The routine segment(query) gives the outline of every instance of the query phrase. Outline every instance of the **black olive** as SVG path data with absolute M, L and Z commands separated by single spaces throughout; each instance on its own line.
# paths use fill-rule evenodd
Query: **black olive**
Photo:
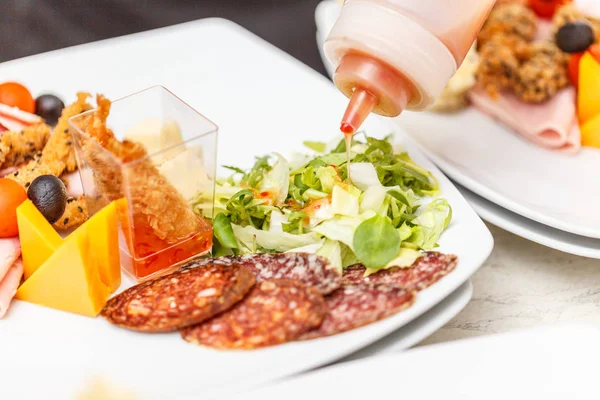
M 54 223 L 60 219 L 65 210 L 67 202 L 67 194 L 65 184 L 58 178 L 51 175 L 42 175 L 33 180 L 27 191 L 28 197 L 43 215 L 50 223 Z
M 55 125 L 60 117 L 63 109 L 65 108 L 63 101 L 57 97 L 49 94 L 39 96 L 36 100 L 35 105 L 36 114 L 45 119 L 46 123 L 50 125 Z
M 576 53 L 586 51 L 595 41 L 595 34 L 590 24 L 583 21 L 577 21 L 575 22 L 566 24 L 559 29 L 556 35 L 556 43 L 561 50 L 567 53 Z

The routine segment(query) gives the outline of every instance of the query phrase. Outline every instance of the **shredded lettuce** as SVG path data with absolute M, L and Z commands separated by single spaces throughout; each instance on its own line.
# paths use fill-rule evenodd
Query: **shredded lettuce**
M 319 236 L 314 233 L 310 233 L 298 235 L 282 232 L 272 232 L 257 229 L 251 226 L 242 227 L 238 225 L 232 225 L 234 234 L 240 243 L 247 249 L 249 253 L 254 253 L 258 247 L 279 252 L 284 252 L 296 248 L 306 246 L 320 242 Z
M 258 252 L 307 252 L 328 258 L 331 264 L 340 269 L 359 263 L 366 265 L 369 273 L 393 266 L 405 267 L 411 265 L 422 251 L 435 248 L 440 237 L 452 219 L 452 209 L 445 199 L 439 197 L 438 182 L 432 174 L 414 162 L 403 149 L 393 144 L 391 138 L 377 139 L 360 134 L 352 139 L 349 165 L 344 141 L 339 139 L 329 143 L 319 142 L 304 142 L 315 153 L 309 154 L 294 153 L 289 160 L 277 153 L 257 158 L 253 167 L 245 170 L 232 166 L 227 166 L 233 175 L 216 181 L 214 197 L 211 190 L 201 190 L 190 200 L 194 211 L 213 222 L 215 238 L 214 254 L 242 254 Z
M 341 248 L 339 242 L 332 240 L 327 239 L 315 254 L 327 258 L 332 266 L 335 267 L 341 274 L 343 271 Z

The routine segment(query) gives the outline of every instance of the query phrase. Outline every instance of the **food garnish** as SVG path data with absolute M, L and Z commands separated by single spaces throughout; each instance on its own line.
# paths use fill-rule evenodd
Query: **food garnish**
M 347 165 L 344 140 L 340 141 L 328 151 L 313 155 L 297 155 L 289 161 L 279 154 L 258 158 L 253 168 L 247 171 L 234 167 L 227 167 L 235 172 L 230 178 L 217 182 L 215 208 L 215 254 L 243 254 L 294 251 L 313 253 L 325 257 L 338 269 L 360 262 L 366 265 L 370 272 L 395 265 L 410 266 L 420 255 L 419 250 L 432 250 L 451 219 L 451 207 L 445 199 L 428 200 L 429 196 L 436 195 L 439 191 L 437 182 L 430 172 L 417 165 L 405 152 L 395 151 L 390 138 L 380 139 L 365 136 L 365 140 L 353 139 L 351 151 L 351 165 Z M 192 202 L 195 210 L 208 219 L 212 210 L 212 199 L 198 195 Z M 325 145 L 321 143 L 309 143 L 311 148 L 322 150 Z M 348 167 L 353 181 L 348 181 Z
M 567 23 L 560 28 L 556 34 L 556 43 L 561 50 L 567 53 L 579 53 L 588 49 L 596 40 L 595 33 L 590 23 L 586 21 L 576 21 Z
M 27 196 L 47 220 L 52 224 L 59 220 L 64 213 L 67 202 L 67 194 L 65 185 L 60 179 L 52 175 L 42 175 L 33 180 L 27 191 Z
M 9 238 L 18 235 L 18 229 L 16 209 L 27 199 L 27 195 L 25 191 L 20 185 L 13 181 L 5 178 L 0 178 L 0 238 Z
M 38 97 L 35 101 L 35 113 L 43 118 L 49 124 L 53 126 L 57 123 L 65 106 L 61 99 L 54 95 L 49 94 L 45 94 Z
M 0 84 L 0 103 L 12 107 L 16 107 L 25 112 L 30 113 L 34 113 L 35 109 L 35 101 L 29 90 L 24 86 L 15 82 L 8 82 Z

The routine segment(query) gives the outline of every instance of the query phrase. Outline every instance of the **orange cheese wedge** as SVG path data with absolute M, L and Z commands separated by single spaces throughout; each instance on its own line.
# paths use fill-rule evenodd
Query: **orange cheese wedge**
M 87 251 L 89 237 L 85 236 L 86 230 L 78 231 L 69 236 L 47 261 L 28 279 L 21 285 L 16 294 L 17 299 L 52 308 L 88 316 L 97 316 L 105 305 L 111 290 L 100 280 L 100 275 Z
M 99 273 L 102 281 L 111 291 L 111 293 L 117 290 L 121 283 L 121 279 L 120 256 L 118 242 L 118 224 L 116 203 L 113 202 L 95 214 L 83 225 L 77 230 L 86 230 L 87 244 L 86 253 L 91 259 Z
M 60 236 L 30 200 L 27 200 L 17 208 L 17 218 L 19 233 L 19 237 L 21 244 L 25 279 L 29 278 L 40 266 L 44 264 L 53 253 L 59 248 L 63 241 Z
M 600 148 L 600 114 L 583 124 L 581 128 L 582 145 L 585 146 Z
M 27 245 L 28 258 L 23 252 L 23 257 L 31 260 L 30 276 L 17 291 L 16 298 L 22 300 L 53 308 L 89 316 L 96 316 L 104 306 L 109 296 L 120 286 L 121 278 L 118 239 L 118 229 L 116 203 L 112 203 L 98 212 L 65 239 L 59 243 L 49 230 L 53 231 L 50 225 L 37 210 L 31 202 L 23 205 L 20 213 L 23 230 L 20 234 Z M 36 250 L 44 247 L 44 255 L 36 255 Z
M 580 125 L 582 126 L 595 117 L 600 114 L 600 64 L 590 53 L 585 53 L 580 62 L 579 86 L 578 101 L 578 114 Z

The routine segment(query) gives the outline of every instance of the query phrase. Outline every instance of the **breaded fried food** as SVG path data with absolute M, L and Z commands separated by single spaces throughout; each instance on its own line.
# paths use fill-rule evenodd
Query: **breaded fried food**
M 495 7 L 490 14 L 486 22 L 479 33 L 478 40 L 480 46 L 484 45 L 492 39 L 496 35 L 500 33 L 511 35 L 516 35 L 527 41 L 532 41 L 537 33 L 538 18 L 531 9 L 523 5 L 516 3 L 509 3 L 507 4 L 501 4 Z
M 532 44 L 532 57 L 525 61 L 521 66 L 513 86 L 515 94 L 522 100 L 529 103 L 541 103 L 546 101 L 553 97 L 559 90 L 569 85 L 569 81 L 567 69 L 567 57 L 554 43 L 550 42 Z
M 78 226 L 84 223 L 89 218 L 87 202 L 85 196 L 81 196 L 78 198 L 71 198 L 67 199 L 67 204 L 64 212 L 60 220 L 53 224 L 54 228 L 59 230 L 63 230 Z
M 71 136 L 68 127 L 68 120 L 72 117 L 93 108 L 87 103 L 88 93 L 78 93 L 76 102 L 66 107 L 63 111 L 61 117 L 49 138 L 40 156 L 29 162 L 7 177 L 16 181 L 26 188 L 30 185 L 33 180 L 39 176 L 48 174 L 59 177 L 65 172 L 74 171 L 77 167 L 77 163 Z
M 482 46 L 479 54 L 480 60 L 476 73 L 477 85 L 485 90 L 491 97 L 496 98 L 502 90 L 512 87 L 517 74 L 520 64 L 512 48 L 497 40 L 491 40 Z
M 16 166 L 35 159 L 37 154 L 42 151 L 47 142 L 50 135 L 50 127 L 44 123 L 40 123 L 28 127 L 21 131 L 11 131 L 3 132 L 0 138 L 0 169 Z
M 205 226 L 206 222 L 202 220 L 194 213 L 186 200 L 157 169 L 152 160 L 147 157 L 147 152 L 143 144 L 125 140 L 121 142 L 116 139 L 112 131 L 106 127 L 106 122 L 112 103 L 102 95 L 97 95 L 98 106 L 87 125 L 86 132 L 89 137 L 93 139 L 82 146 L 87 162 L 93 170 L 95 181 L 100 193 L 104 194 L 110 202 L 123 197 L 122 185 L 123 179 L 127 178 L 128 190 L 133 210 L 134 223 L 142 222 L 150 227 L 158 238 L 169 243 L 175 243 L 198 232 Z M 114 161 L 98 150 L 99 144 L 123 163 L 137 162 L 124 170 L 115 167 Z

